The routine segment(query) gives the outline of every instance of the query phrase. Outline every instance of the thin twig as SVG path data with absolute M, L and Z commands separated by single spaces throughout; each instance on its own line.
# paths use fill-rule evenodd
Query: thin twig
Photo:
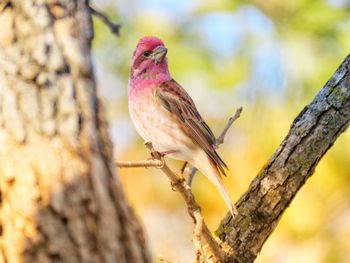
M 108 26 L 112 33 L 118 35 L 116 36 L 120 36 L 120 24 L 112 22 L 106 15 L 90 6 L 89 7 L 91 14 L 97 17 Z
M 156 159 L 148 159 L 150 160 L 134 161 L 118 161 L 116 162 L 116 166 L 121 168 L 144 167 L 151 167 L 160 168 L 164 165 L 164 161 Z
M 224 143 L 224 139 L 226 135 L 226 134 L 232 125 L 240 116 L 242 112 L 243 108 L 244 107 L 239 107 L 236 111 L 234 115 L 233 116 L 229 118 L 228 122 L 225 127 L 221 134 L 220 135 L 216 140 L 215 144 L 215 148 L 216 148 L 220 147 L 218 146 Z
M 228 131 L 232 125 L 240 116 L 242 112 L 243 108 L 244 107 L 240 107 L 236 110 L 235 114 L 231 117 L 229 119 L 225 127 L 220 135 L 216 140 L 215 145 L 214 145 L 216 149 L 218 149 L 220 145 L 224 143 L 224 139 Z M 187 180 L 189 186 L 191 186 L 193 181 L 194 175 L 196 174 L 197 170 L 197 168 L 196 167 L 192 167 Z

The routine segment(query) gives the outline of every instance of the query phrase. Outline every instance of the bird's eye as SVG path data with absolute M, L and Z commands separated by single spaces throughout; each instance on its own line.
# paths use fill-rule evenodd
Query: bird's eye
M 147 58 L 148 57 L 150 56 L 151 52 L 147 51 L 146 50 L 143 54 L 143 56 Z

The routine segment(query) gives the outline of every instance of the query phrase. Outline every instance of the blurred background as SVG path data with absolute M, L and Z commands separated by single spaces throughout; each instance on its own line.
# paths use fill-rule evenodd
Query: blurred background
M 244 107 L 243 114 L 229 132 L 219 152 L 230 168 L 225 183 L 235 201 L 240 197 L 286 135 L 293 120 L 306 104 L 311 101 L 317 92 L 331 76 L 350 50 L 350 2 L 346 0 L 253 0 L 249 1 L 209 0 L 96 0 L 91 3 L 96 8 L 103 11 L 113 20 L 122 23 L 121 36 L 117 39 L 100 20 L 94 20 L 95 34 L 93 45 L 95 67 L 100 95 L 107 107 L 111 135 L 115 144 L 115 157 L 120 160 L 142 160 L 148 158 L 149 154 L 132 125 L 127 111 L 127 85 L 130 60 L 138 39 L 147 34 L 160 37 L 169 49 L 168 55 L 171 74 L 191 95 L 200 111 L 215 133 L 219 134 L 228 119 L 240 105 Z M 256 262 L 308 262 L 350 262 L 350 132 L 346 131 L 317 166 L 315 173 L 302 189 L 283 216 L 280 223 L 263 248 Z M 192 224 L 182 200 L 177 193 L 173 192 L 165 175 L 154 169 L 121 169 L 119 172 L 128 198 L 145 226 L 154 257 L 181 262 L 193 262 L 194 256 L 193 246 L 191 242 Z M 199 173 L 193 181 L 193 190 L 211 230 L 215 230 L 227 210 L 216 189 Z M 178 162 L 168 162 L 176 170 L 182 165 Z

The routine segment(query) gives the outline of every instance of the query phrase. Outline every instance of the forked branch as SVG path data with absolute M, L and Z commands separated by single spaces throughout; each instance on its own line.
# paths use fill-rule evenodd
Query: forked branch
M 253 262 L 265 242 L 276 227 L 281 216 L 290 204 L 294 197 L 307 180 L 313 173 L 317 165 L 327 151 L 335 142 L 339 136 L 348 128 L 350 121 L 350 56 L 349 54 L 335 73 L 325 85 L 310 104 L 304 108 L 294 121 L 288 134 L 266 165 L 252 182 L 249 188 L 236 205 L 238 209 L 238 215 L 233 219 L 229 214 L 223 219 L 217 232 L 221 240 L 225 241 L 235 252 L 235 257 L 228 262 L 240 262 L 248 263 Z
M 120 36 L 120 27 L 121 27 L 119 23 L 115 23 L 113 22 L 103 13 L 90 6 L 89 7 L 91 14 L 98 18 L 109 28 L 112 33 L 118 36 Z

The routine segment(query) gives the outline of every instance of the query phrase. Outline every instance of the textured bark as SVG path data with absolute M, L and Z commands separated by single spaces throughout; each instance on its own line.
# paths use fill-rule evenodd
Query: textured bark
M 268 163 L 252 182 L 248 190 L 240 199 L 237 204 L 239 215 L 233 220 L 229 214 L 222 221 L 217 232 L 221 240 L 226 241 L 233 249 L 236 256 L 228 261 L 233 262 L 253 262 L 265 242 L 276 226 L 281 216 L 299 190 L 313 173 L 317 164 L 341 133 L 346 130 L 350 122 L 350 55 L 349 55 L 311 103 L 304 109 L 294 121 L 288 135 L 283 141 Z
M 90 44 L 93 33 L 90 15 L 86 0 L 10 0 L 0 1 L 0 34 L 0 262 L 151 262 L 140 225 L 125 199 L 115 171 L 112 156 L 112 146 L 109 139 L 103 110 L 96 96 L 96 89 L 92 68 L 90 53 Z

